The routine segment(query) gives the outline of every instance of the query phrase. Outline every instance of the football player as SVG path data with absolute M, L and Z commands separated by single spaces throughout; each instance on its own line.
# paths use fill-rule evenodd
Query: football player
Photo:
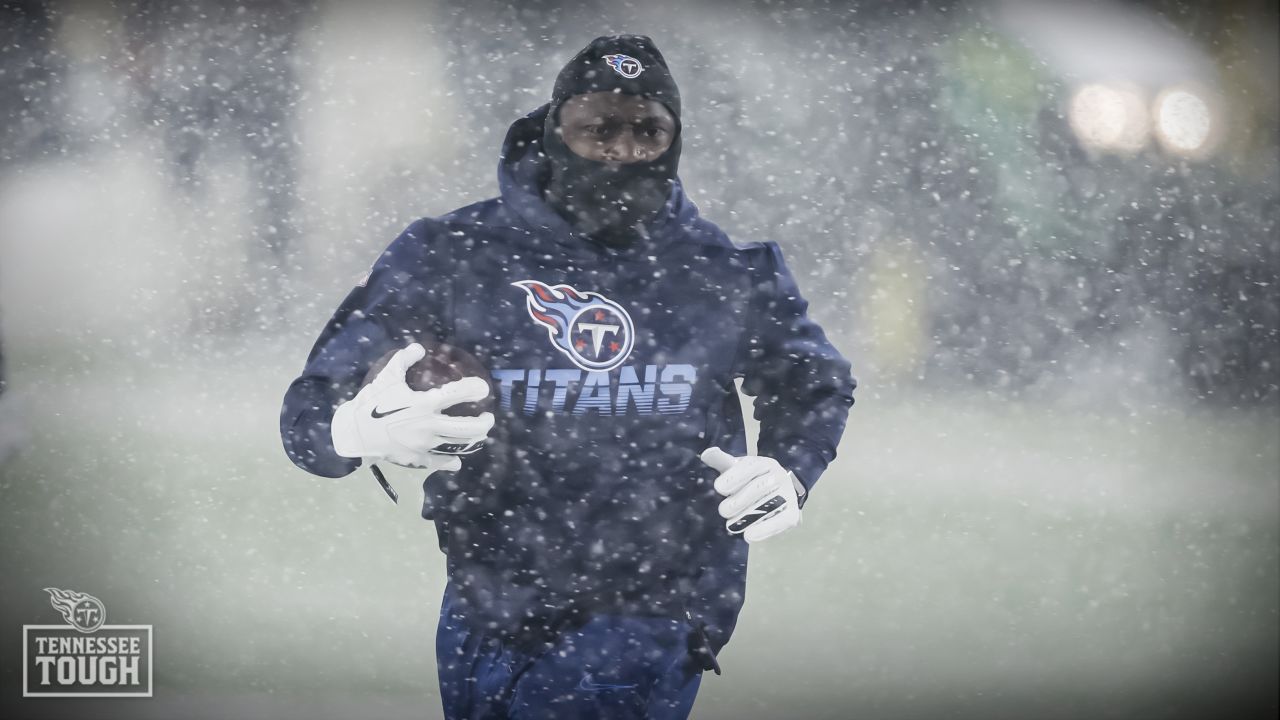
M 684 718 L 690 711 L 703 671 L 719 669 L 715 654 L 728 642 L 744 598 L 748 546 L 798 526 L 804 502 L 837 450 L 856 387 L 848 364 L 807 314 L 807 304 L 774 242 L 734 243 L 687 198 L 678 174 L 682 134 L 680 93 L 664 59 L 649 37 L 627 35 L 596 38 L 558 74 L 550 101 L 513 122 L 498 163 L 501 196 L 412 223 L 381 255 L 369 277 L 338 307 L 286 395 L 281 420 L 283 443 L 294 463 L 319 476 L 340 477 L 378 459 L 428 469 L 423 514 L 436 524 L 449 575 L 435 640 L 444 712 L 450 718 L 532 717 Z M 472 353 L 489 372 L 491 384 L 469 378 L 428 391 L 408 389 L 404 374 L 436 342 Z M 756 454 L 749 454 L 735 381 L 741 379 L 761 426 Z M 452 403 L 475 400 L 492 391 L 496 412 L 461 418 L 442 413 Z M 371 363 L 394 348 L 402 348 L 372 382 L 360 387 Z M 442 451 L 483 441 L 482 450 L 459 457 Z

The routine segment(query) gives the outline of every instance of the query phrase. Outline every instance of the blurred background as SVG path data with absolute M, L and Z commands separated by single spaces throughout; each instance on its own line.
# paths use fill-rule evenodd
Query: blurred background
M 9 717 L 439 717 L 432 641 L 445 568 L 430 525 L 418 517 L 411 472 L 393 477 L 408 502 L 392 507 L 369 477 L 311 478 L 287 461 L 277 435 L 278 404 L 324 322 L 355 281 L 405 225 L 496 194 L 497 151 L 509 123 L 546 101 L 561 64 L 600 33 L 648 33 L 666 56 L 685 98 L 683 182 L 704 213 L 738 241 L 778 240 L 827 333 L 852 360 L 861 385 L 840 455 L 818 487 L 801 529 L 753 551 L 748 600 L 720 677 L 706 678 L 693 717 L 1275 717 L 1280 686 L 1280 90 L 1276 3 L 1259 0 L 1104 2 L 422 2 L 78 2 L 0 1 L 0 503 L 3 575 L 0 694 Z M 108 622 L 155 624 L 154 699 L 21 700 L 21 625 L 59 622 L 42 587 L 87 591 L 105 602 Z

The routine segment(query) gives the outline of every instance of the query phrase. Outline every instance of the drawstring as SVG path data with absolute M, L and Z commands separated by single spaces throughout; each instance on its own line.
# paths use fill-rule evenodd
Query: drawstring
M 706 623 L 700 620 L 695 623 L 690 612 L 685 608 L 685 617 L 694 632 L 689 635 L 688 644 L 689 653 L 697 660 L 700 670 L 712 670 L 717 675 L 721 675 L 722 671 L 717 659 L 716 654 L 705 631 Z
M 398 493 L 387 480 L 384 474 L 376 464 L 371 464 L 370 469 L 384 491 L 393 503 L 398 504 Z

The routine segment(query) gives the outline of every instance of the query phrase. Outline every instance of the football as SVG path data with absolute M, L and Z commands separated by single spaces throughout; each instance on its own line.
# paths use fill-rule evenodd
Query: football
M 479 377 L 490 385 L 490 395 L 478 402 L 457 404 L 444 409 L 443 414 L 453 416 L 474 416 L 486 411 L 493 412 L 494 404 L 491 380 L 488 369 L 473 355 L 453 346 L 440 342 L 419 340 L 426 351 L 424 358 L 410 367 L 406 375 L 406 383 L 412 390 L 426 391 L 466 377 Z M 387 364 L 400 347 L 383 354 L 371 367 L 364 378 L 363 385 L 369 384 Z

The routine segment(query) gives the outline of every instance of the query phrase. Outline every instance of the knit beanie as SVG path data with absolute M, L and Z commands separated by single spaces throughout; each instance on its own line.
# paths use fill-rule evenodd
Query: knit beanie
M 644 96 L 664 103 L 678 120 L 681 114 L 680 93 L 662 55 L 649 37 L 641 35 L 599 36 L 577 54 L 565 65 L 556 78 L 551 99 L 552 109 L 549 118 L 553 124 L 559 121 L 554 116 L 565 100 L 572 96 L 597 92 L 618 92 L 623 94 Z

